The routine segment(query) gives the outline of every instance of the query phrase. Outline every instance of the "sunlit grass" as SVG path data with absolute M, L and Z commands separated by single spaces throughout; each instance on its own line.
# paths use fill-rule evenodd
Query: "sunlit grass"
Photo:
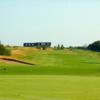
M 11 58 L 12 57 L 18 59 L 35 64 L 36 65 L 32 65 L 18 64 L 11 64 L 1 63 L 0 66 L 0 74 L 19 74 L 27 75 L 25 74 L 33 75 L 31 74 L 38 75 L 90 75 L 95 76 L 100 75 L 100 58 L 99 53 L 95 52 L 88 51 L 84 50 L 79 50 L 75 49 L 71 50 L 70 49 L 60 50 L 55 50 L 51 49 L 47 50 L 40 50 L 32 48 L 18 48 L 17 51 L 12 51 L 16 54 L 12 54 Z M 19 51 L 23 52 L 25 54 L 21 54 L 21 56 Z M 2 70 L 5 68 L 6 68 L 6 70 Z
M 13 76 L 15 75 L 3 76 L 1 74 L 0 79 L 0 99 L 3 100 L 100 100 L 100 95 L 99 97 L 100 91 L 100 77 L 96 77 L 78 76 L 60 76 L 50 75 L 52 76 L 44 75 L 35 75 L 29 76 L 31 75 L 25 76 L 26 75 Z
M 92 52 L 90 51 L 73 49 L 73 50 L 68 49 L 62 50 L 55 50 L 51 49 L 45 50 L 39 50 L 32 48 L 16 48 L 18 49 L 14 49 L 12 54 L 11 57 L 17 59 L 33 63 L 36 65 L 28 65 L 22 64 L 10 63 L 0 62 L 0 100 L 100 100 L 100 54 L 96 52 Z

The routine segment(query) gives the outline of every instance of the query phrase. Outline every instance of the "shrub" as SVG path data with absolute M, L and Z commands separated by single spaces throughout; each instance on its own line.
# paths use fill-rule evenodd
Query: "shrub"
M 12 52 L 8 49 L 6 49 L 6 47 L 2 44 L 0 44 L 0 55 L 10 55 L 11 53 Z

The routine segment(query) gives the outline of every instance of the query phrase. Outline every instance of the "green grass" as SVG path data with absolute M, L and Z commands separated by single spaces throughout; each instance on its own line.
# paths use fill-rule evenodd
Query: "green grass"
M 99 53 L 87 51 L 81 50 L 63 50 L 48 50 L 44 51 L 39 50 L 36 51 L 31 48 L 27 49 L 21 48 L 21 50 L 26 52 L 26 55 L 21 57 L 22 58 L 17 58 L 19 59 L 33 63 L 37 64 L 35 65 L 28 65 L 10 64 L 0 64 L 0 74 L 12 75 L 14 74 L 15 75 L 19 74 L 22 75 L 79 75 L 100 76 L 100 57 Z M 2 70 L 5 68 L 6 68 L 6 70 Z
M 18 55 L 14 55 L 17 59 L 22 60 L 33 63 L 37 64 L 36 65 L 32 65 L 14 64 L 10 64 L 0 63 L 0 100 L 100 100 L 100 54 L 96 52 L 87 51 L 74 49 L 72 50 L 67 49 L 65 50 L 44 50 L 46 51 L 40 50 L 35 50 L 31 48 L 20 48 L 17 50 L 23 51 L 25 55 L 22 56 Z
M 7 76 L 1 75 L 0 78 L 0 100 L 100 100 L 100 77 L 96 77 L 78 76 L 63 76 L 57 75 L 59 76 L 51 75 L 31 75 L 33 76 L 27 75 L 15 75 Z

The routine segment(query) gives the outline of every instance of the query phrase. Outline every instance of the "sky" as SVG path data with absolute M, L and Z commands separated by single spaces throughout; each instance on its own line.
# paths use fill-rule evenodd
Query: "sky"
M 100 39 L 100 0 L 0 0 L 0 39 L 3 44 L 10 45 L 23 45 L 24 42 L 52 42 L 52 45 L 63 44 L 66 46 L 79 46 L 88 45 L 88 44 Z

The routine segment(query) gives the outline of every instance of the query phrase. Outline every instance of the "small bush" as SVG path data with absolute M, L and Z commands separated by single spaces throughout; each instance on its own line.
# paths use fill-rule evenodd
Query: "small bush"
M 2 44 L 0 44 L 0 55 L 10 55 L 11 53 L 12 52 L 8 49 L 6 49 L 6 47 Z

